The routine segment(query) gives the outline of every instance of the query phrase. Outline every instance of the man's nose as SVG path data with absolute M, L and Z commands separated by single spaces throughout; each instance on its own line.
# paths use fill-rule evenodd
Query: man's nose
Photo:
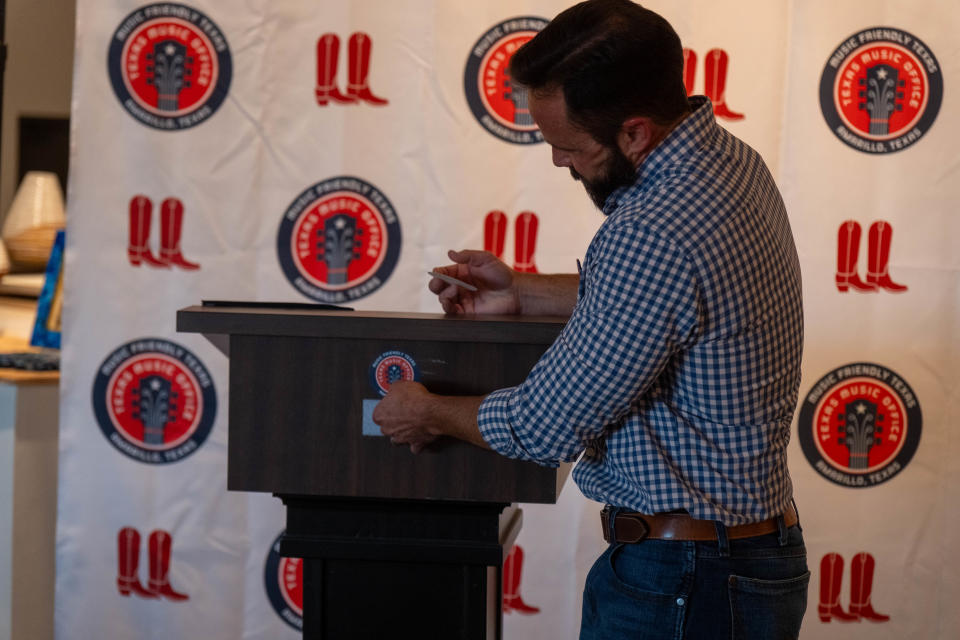
M 555 148 L 552 151 L 552 158 L 553 164 L 557 167 L 571 167 L 572 165 L 569 154 Z

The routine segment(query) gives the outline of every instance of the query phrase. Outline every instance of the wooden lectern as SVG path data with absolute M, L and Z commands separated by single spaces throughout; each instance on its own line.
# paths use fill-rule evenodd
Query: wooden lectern
M 305 639 L 392 638 L 484 639 L 501 637 L 502 563 L 521 527 L 522 513 L 513 503 L 555 503 L 569 468 L 552 469 L 509 459 L 462 442 L 444 439 L 417 456 L 381 435 L 369 417 L 386 381 L 414 376 L 435 393 L 473 396 L 520 383 L 561 330 L 566 319 L 523 317 L 450 317 L 437 314 L 379 313 L 320 309 L 313 305 L 261 305 L 238 303 L 207 303 L 178 311 L 177 331 L 203 333 L 230 358 L 228 489 L 275 493 L 287 507 L 287 527 L 280 546 L 282 556 L 303 558 L 303 631 Z

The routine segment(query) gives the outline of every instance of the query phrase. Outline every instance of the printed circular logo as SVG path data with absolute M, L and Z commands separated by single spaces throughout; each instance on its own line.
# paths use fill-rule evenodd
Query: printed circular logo
M 335 177 L 313 185 L 297 196 L 283 215 L 278 232 L 277 250 L 281 267 L 289 282 L 305 296 L 322 303 L 341 303 L 361 298 L 379 289 L 391 275 L 397 263 L 401 246 L 401 233 L 398 218 L 389 200 L 376 188 L 361 179 L 350 177 Z
M 419 370 L 413 358 L 408 354 L 398 351 L 389 351 L 380 355 L 370 367 L 370 381 L 372 388 L 382 396 L 387 394 L 391 385 L 398 381 L 420 381 Z
M 517 144 L 532 144 L 542 142 L 543 138 L 529 112 L 527 90 L 512 83 L 507 71 L 509 61 L 515 52 L 548 24 L 546 19 L 528 16 L 509 19 L 496 25 L 483 34 L 473 47 L 467 61 L 464 76 L 464 88 L 468 104 L 474 116 L 489 133 L 505 141 Z
M 126 343 L 115 350 L 100 365 L 95 378 L 92 397 L 95 416 L 104 435 L 119 451 L 138 461 L 151 464 L 162 464 L 175 462 L 193 453 L 205 442 L 212 428 L 217 408 L 217 398 L 212 376 L 202 362 L 191 352 L 178 344 L 159 338 L 145 338 Z
M 115 94 L 125 109 L 143 124 L 160 130 L 178 130 L 192 127 L 206 120 L 220 107 L 227 95 L 232 74 L 231 56 L 227 42 L 217 25 L 204 14 L 188 6 L 172 3 L 158 3 L 141 7 L 127 16 L 113 34 L 108 52 L 108 71 Z
M 907 32 L 892 27 L 874 27 L 855 34 L 839 45 L 830 57 L 821 77 L 820 88 L 821 109 L 828 124 L 836 136 L 850 147 L 868 153 L 886 153 L 900 151 L 915 143 L 929 130 L 939 111 L 943 93 L 943 80 L 938 61 L 927 45 Z
M 301 631 L 303 626 L 303 572 L 302 559 L 285 557 L 281 556 L 279 550 L 282 532 L 274 541 L 266 558 L 264 574 L 265 586 L 269 600 L 274 610 L 285 622 L 296 630 Z
M 918 447 L 922 426 L 921 409 L 915 394 L 907 382 L 894 372 L 880 365 L 869 363 L 856 363 L 838 367 L 819 380 L 804 398 L 799 415 L 799 440 L 806 458 L 821 475 L 839 485 L 856 488 L 869 487 L 885 482 L 903 470 L 911 460 Z

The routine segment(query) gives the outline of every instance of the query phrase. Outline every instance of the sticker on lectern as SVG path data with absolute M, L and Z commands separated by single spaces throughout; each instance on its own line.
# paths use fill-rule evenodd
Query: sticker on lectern
M 142 338 L 125 343 L 113 350 L 99 366 L 93 385 L 92 400 L 95 416 L 104 436 L 119 451 L 140 462 L 151 464 L 165 464 L 175 462 L 189 456 L 202 446 L 212 430 L 217 408 L 217 397 L 212 375 L 200 359 L 181 345 L 161 338 Z
M 283 535 L 282 531 L 274 541 L 266 558 L 264 573 L 265 588 L 272 607 L 279 617 L 294 629 L 302 631 L 303 626 L 303 562 L 301 558 L 284 557 L 280 555 L 280 541 Z
M 377 357 L 370 368 L 370 382 L 374 390 L 381 396 L 385 396 L 394 382 L 401 381 L 420 381 L 419 370 L 415 361 L 410 355 L 400 351 L 392 350 L 384 353 Z
M 362 403 L 362 433 L 366 436 L 383 436 L 380 427 L 373 422 L 372 415 L 374 410 L 380 399 L 388 393 L 391 385 L 398 381 L 420 381 L 419 369 L 413 357 L 399 350 L 390 350 L 379 355 L 372 363 L 369 370 L 369 382 L 373 391 L 377 394 L 377 398 L 363 398 Z

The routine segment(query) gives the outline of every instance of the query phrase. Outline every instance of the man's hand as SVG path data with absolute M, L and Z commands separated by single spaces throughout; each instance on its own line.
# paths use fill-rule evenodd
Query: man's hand
M 383 434 L 390 437 L 392 443 L 409 445 L 412 453 L 419 453 L 439 436 L 444 435 L 462 440 L 483 448 L 490 448 L 483 439 L 477 425 L 477 413 L 483 400 L 483 396 L 445 396 L 432 394 L 420 383 L 408 381 L 399 381 L 391 384 L 388 394 L 377 404 L 372 416 L 374 422 L 380 426 Z
M 433 397 L 421 383 L 406 381 L 398 381 L 391 384 L 389 392 L 375 407 L 372 417 L 374 422 L 380 426 L 383 434 L 389 437 L 392 443 L 409 445 L 412 453 L 418 453 L 437 438 L 440 432 L 432 432 L 428 425 L 434 420 L 431 408 Z
M 492 254 L 485 251 L 466 250 L 447 252 L 454 264 L 433 269 L 439 273 L 454 277 L 476 286 L 478 291 L 472 292 L 434 277 L 428 284 L 430 291 L 437 294 L 443 310 L 449 314 L 563 315 L 569 317 L 577 301 L 579 277 L 573 274 L 536 274 L 519 272 L 512 269 Z
M 437 272 L 460 279 L 477 287 L 479 291 L 473 292 L 447 283 L 434 277 L 429 283 L 429 290 L 437 294 L 444 311 L 449 314 L 521 314 L 520 295 L 517 284 L 519 274 L 489 252 L 472 250 L 464 251 L 449 251 L 448 255 L 455 264 L 433 269 Z

